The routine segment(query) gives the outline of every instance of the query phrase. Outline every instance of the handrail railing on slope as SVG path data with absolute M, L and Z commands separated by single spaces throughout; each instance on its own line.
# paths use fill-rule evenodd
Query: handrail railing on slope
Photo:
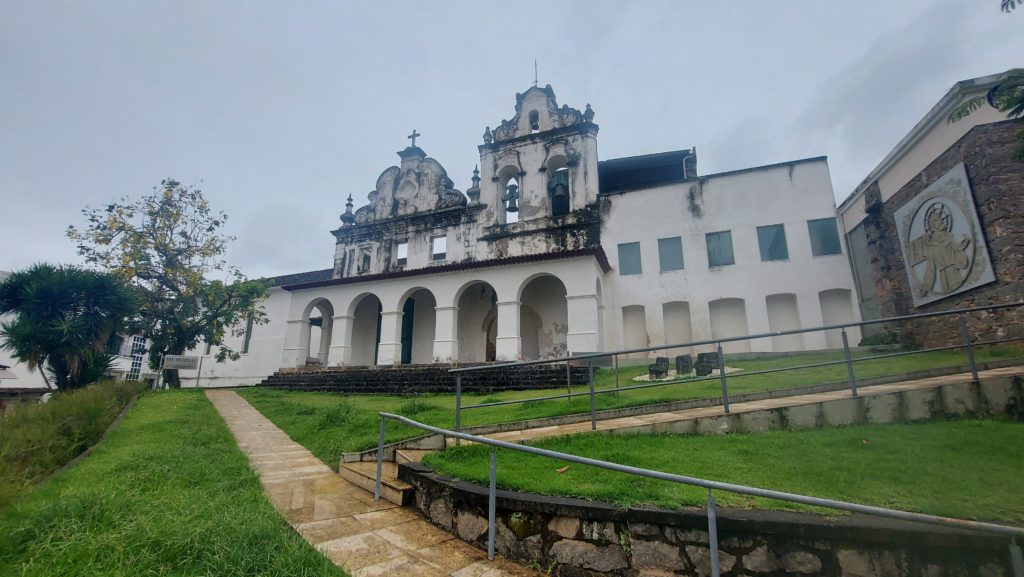
M 843 347 L 843 358 L 838 360 L 732 374 L 734 378 L 846 364 L 848 384 L 853 398 L 858 396 L 854 364 L 882 359 L 956 349 L 964 349 L 966 360 L 974 382 L 978 382 L 978 372 L 974 354 L 974 347 L 1020 341 L 1024 341 L 1024 336 L 978 341 L 972 341 L 967 324 L 966 315 L 976 313 L 1024 306 L 1022 302 L 932 312 L 790 330 L 749 335 L 603 352 L 595 352 L 554 358 L 453 368 L 447 372 L 456 376 L 455 432 L 462 431 L 462 412 L 466 410 L 539 401 L 573 398 L 572 373 L 568 364 L 586 362 L 588 367 L 588 384 L 589 408 L 592 429 L 596 430 L 597 414 L 596 396 L 603 394 L 617 394 L 621 392 L 684 383 L 692 383 L 718 379 L 720 383 L 723 412 L 730 413 L 728 389 L 723 344 L 807 333 L 840 330 Z M 953 315 L 958 315 L 962 342 L 954 345 L 853 358 L 846 328 L 858 327 Z M 566 394 L 561 394 L 466 405 L 462 403 L 462 374 L 548 364 L 566 363 Z M 643 385 L 619 386 L 619 356 L 633 354 L 702 346 L 713 345 L 717 353 L 718 374 L 703 377 L 661 381 Z M 596 390 L 594 380 L 594 360 L 612 357 L 615 373 L 615 389 Z
M 493 560 L 495 552 L 496 512 L 496 482 L 497 462 L 495 448 L 501 448 L 604 469 L 707 489 L 707 513 L 712 576 L 719 577 L 718 542 L 716 508 L 713 491 L 717 490 L 814 506 L 926 524 L 971 530 L 1010 538 L 1009 553 L 1015 577 L 1024 577 L 1024 557 L 1015 539 L 1024 538 L 1024 528 L 984 522 L 910 512 L 742 485 L 662 472 L 533 447 L 431 426 L 396 414 L 379 412 L 380 421 L 375 499 L 380 500 L 386 421 L 391 420 L 435 434 L 490 446 L 488 505 L 488 558 Z

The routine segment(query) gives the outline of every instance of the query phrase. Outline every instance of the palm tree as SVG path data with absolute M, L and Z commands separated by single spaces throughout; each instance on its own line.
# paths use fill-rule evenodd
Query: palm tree
M 52 376 L 58 390 L 79 388 L 101 376 L 110 360 L 104 349 L 111 336 L 121 330 L 127 317 L 135 312 L 134 300 L 126 287 L 113 276 L 69 266 L 37 264 L 23 271 L 16 272 L 0 285 L 0 315 L 13 314 L 14 319 L 0 324 L 1 346 L 10 351 L 16 359 L 27 364 L 30 370 L 40 369 L 48 385 L 47 372 Z

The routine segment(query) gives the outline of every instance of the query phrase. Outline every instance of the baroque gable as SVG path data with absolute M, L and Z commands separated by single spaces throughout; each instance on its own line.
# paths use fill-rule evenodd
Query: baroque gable
M 464 194 L 455 188 L 445 169 L 436 159 L 429 157 L 418 147 L 410 147 L 398 153 L 402 158 L 401 166 L 392 166 L 384 170 L 378 178 L 374 190 L 368 194 L 369 203 L 355 212 L 355 224 L 362 224 L 402 216 L 406 216 L 467 205 L 467 200 Z

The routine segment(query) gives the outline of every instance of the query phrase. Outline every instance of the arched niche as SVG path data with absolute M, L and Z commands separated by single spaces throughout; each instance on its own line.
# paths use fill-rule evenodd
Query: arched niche
M 508 192 L 510 184 L 514 184 L 517 188 L 519 197 L 516 202 L 517 206 L 521 204 L 522 196 L 522 190 L 521 171 L 517 166 L 511 165 L 505 165 L 497 172 L 498 184 L 498 197 L 501 207 L 497 212 L 498 222 L 504 224 L 511 224 L 519 221 L 519 216 L 518 211 L 508 211 L 508 203 L 503 200 Z
M 551 216 L 560 216 L 568 214 L 571 210 L 572 203 L 571 176 L 567 158 L 560 153 L 549 157 L 545 164 L 546 186 Z

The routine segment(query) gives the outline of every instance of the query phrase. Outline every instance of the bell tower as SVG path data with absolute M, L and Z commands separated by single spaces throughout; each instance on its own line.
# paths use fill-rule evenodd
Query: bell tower
M 490 225 L 514 226 L 517 230 L 556 226 L 561 219 L 595 204 L 598 190 L 598 176 L 596 136 L 599 128 L 593 121 L 594 113 L 589 104 L 583 112 L 565 105 L 559 107 L 552 88 L 548 85 L 544 87 L 534 86 L 516 96 L 515 114 L 511 120 L 503 120 L 496 128 L 487 127 L 483 135 L 484 143 L 479 146 L 481 165 L 480 201 L 490 209 L 485 216 Z

